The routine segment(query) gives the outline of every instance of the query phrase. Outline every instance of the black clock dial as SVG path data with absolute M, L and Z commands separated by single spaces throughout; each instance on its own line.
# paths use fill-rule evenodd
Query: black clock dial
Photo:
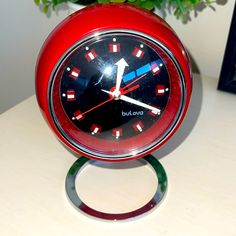
M 110 34 L 99 37 L 95 37 L 84 42 L 76 48 L 67 56 L 62 73 L 60 81 L 60 95 L 63 108 L 68 118 L 79 130 L 99 139 L 111 140 L 118 141 L 127 139 L 145 132 L 148 129 L 161 117 L 168 103 L 171 88 L 169 74 L 167 70 L 166 63 L 155 46 L 147 40 L 141 37 L 123 33 L 121 34 Z

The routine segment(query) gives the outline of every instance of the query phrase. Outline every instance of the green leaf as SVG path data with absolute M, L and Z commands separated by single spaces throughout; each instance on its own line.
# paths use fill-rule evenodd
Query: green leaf
M 197 5 L 201 3 L 206 4 L 204 5 L 212 8 L 214 6 L 212 6 L 215 1 L 216 0 L 33 0 L 36 5 L 40 7 L 43 11 L 43 12 L 47 14 L 50 9 L 55 10 L 55 6 L 65 2 L 69 2 L 76 3 L 81 1 L 82 3 L 86 1 L 86 5 L 90 5 L 96 3 L 116 2 L 120 3 L 129 2 L 135 5 L 141 6 L 142 7 L 151 11 L 156 7 L 162 11 L 168 11 L 169 9 L 173 10 L 173 14 L 179 19 L 183 21 L 183 22 L 188 20 L 189 14 L 190 12 L 194 10 Z
M 112 0 L 109 2 L 115 2 L 120 3 L 118 2 L 122 3 L 126 1 L 127 0 Z
M 162 1 L 158 0 L 157 0 L 153 2 L 155 6 L 159 9 L 163 8 L 162 7 Z
M 75 3 L 79 0 L 69 0 L 69 2 Z M 61 2 L 65 2 L 65 0 L 61 0 Z
M 154 3 L 151 1 L 144 1 L 146 2 L 142 2 L 141 5 L 143 7 L 148 10 L 150 10 L 150 11 L 154 9 Z
M 65 0 L 57 0 L 57 5 L 65 2 Z M 76 0 L 76 1 L 77 1 L 78 0 Z
M 40 0 L 34 0 L 34 2 L 38 7 L 40 3 Z
M 110 0 L 98 0 L 98 3 L 103 3 L 110 2 Z
M 211 6 L 212 2 L 211 0 L 207 0 L 205 1 L 207 6 Z
M 48 5 L 44 5 L 43 7 L 43 11 L 46 15 L 47 14 L 49 9 Z
M 190 3 L 192 4 L 196 4 L 200 1 L 198 0 L 190 0 Z
M 57 1 L 58 0 L 52 0 L 52 3 L 51 3 L 53 10 L 55 10 L 55 6 L 58 4 Z

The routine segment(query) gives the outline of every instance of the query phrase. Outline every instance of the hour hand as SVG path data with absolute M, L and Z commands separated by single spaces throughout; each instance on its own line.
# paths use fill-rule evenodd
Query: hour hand
M 123 75 L 125 68 L 125 67 L 129 66 L 128 65 L 124 58 L 121 58 L 115 65 L 117 66 L 117 70 L 116 85 L 115 90 L 118 91 L 120 90 L 120 87 Z

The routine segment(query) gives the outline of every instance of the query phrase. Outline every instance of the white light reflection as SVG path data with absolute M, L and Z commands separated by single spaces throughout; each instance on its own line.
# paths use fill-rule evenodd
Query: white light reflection
M 105 67 L 104 71 L 103 69 L 103 74 L 106 76 L 111 76 L 113 71 L 113 67 L 109 65 L 110 66 Z

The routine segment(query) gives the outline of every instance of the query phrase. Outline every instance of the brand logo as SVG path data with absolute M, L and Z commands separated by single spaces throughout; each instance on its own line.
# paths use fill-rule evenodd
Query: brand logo
M 131 111 L 122 111 L 121 113 L 123 117 L 128 116 L 141 116 L 145 113 L 142 111 L 133 111 L 129 110 Z

